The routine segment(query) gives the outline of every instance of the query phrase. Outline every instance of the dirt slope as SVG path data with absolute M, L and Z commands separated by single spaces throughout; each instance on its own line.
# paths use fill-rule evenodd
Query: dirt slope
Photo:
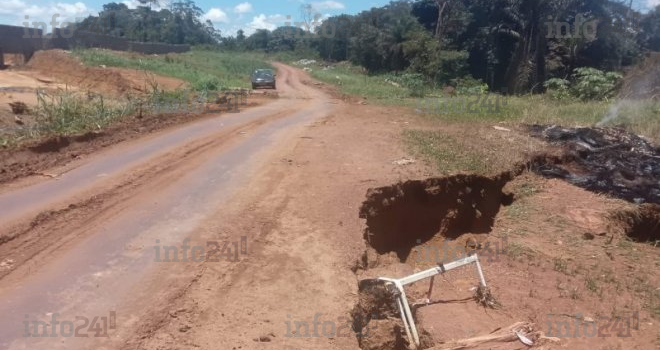
M 24 74 L 43 81 L 55 81 L 85 91 L 89 90 L 95 93 L 119 96 L 127 93 L 146 92 L 152 87 L 148 84 L 155 83 L 161 88 L 171 90 L 185 86 L 187 82 L 174 78 L 161 76 L 148 72 L 137 70 L 112 67 L 94 67 L 84 66 L 77 58 L 62 50 L 37 51 L 25 67 Z
M 13 66 L 9 69 L 0 70 L 0 127 L 17 127 L 9 103 L 22 102 L 31 108 L 37 105 L 37 89 L 49 92 L 66 89 L 99 94 L 108 99 L 123 97 L 129 94 L 144 93 L 150 91 L 156 84 L 160 89 L 173 90 L 186 86 L 187 83 L 179 79 L 161 76 L 144 71 L 111 67 L 93 67 L 85 66 L 75 57 L 65 51 L 59 50 L 37 51 L 27 65 Z M 31 113 L 19 117 L 27 124 L 31 124 L 32 120 Z

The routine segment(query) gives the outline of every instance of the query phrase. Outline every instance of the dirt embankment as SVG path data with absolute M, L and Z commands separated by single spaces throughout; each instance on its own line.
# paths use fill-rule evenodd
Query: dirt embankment
M 609 306 L 599 301 L 604 293 L 610 293 L 615 305 L 639 298 L 634 304 L 643 308 L 627 312 L 619 310 L 616 318 L 608 318 L 610 323 L 597 325 L 608 329 L 615 322 L 630 321 L 630 317 L 650 318 L 659 303 L 657 289 L 653 292 L 655 276 L 642 287 L 625 291 L 600 284 L 612 283 L 619 268 L 616 262 L 617 247 L 627 246 L 629 241 L 640 242 L 643 246 L 636 248 L 653 255 L 653 249 L 647 245 L 660 240 L 660 206 L 653 204 L 634 206 L 619 204 L 617 209 L 605 209 L 599 197 L 592 195 L 577 202 L 580 190 L 569 189 L 559 197 L 581 209 L 591 202 L 592 209 L 602 207 L 596 214 L 591 214 L 585 226 L 579 221 L 569 225 L 573 212 L 563 213 L 543 202 L 529 203 L 529 175 L 521 168 L 536 169 L 557 166 L 556 160 L 540 156 L 511 172 L 492 177 L 459 174 L 454 176 L 402 182 L 387 186 L 369 189 L 360 211 L 360 217 L 367 220 L 364 235 L 367 250 L 354 268 L 359 278 L 359 298 L 352 311 L 353 325 L 361 348 L 367 350 L 412 349 L 396 302 L 397 290 L 375 279 L 379 277 L 399 278 L 476 253 L 485 267 L 487 281 L 496 291 L 487 290 L 491 310 L 480 307 L 479 278 L 474 267 L 462 267 L 456 271 L 447 271 L 434 279 L 428 279 L 406 286 L 406 294 L 418 329 L 422 349 L 518 349 L 523 345 L 518 333 L 542 349 L 561 348 L 567 344 L 576 349 L 590 349 L 581 345 L 591 337 L 583 334 L 574 339 L 562 335 L 561 324 L 553 324 L 555 314 L 581 324 L 594 317 L 580 313 L 597 314 Z M 596 302 L 577 294 L 581 287 L 562 292 L 566 287 L 562 281 L 556 288 L 560 290 L 559 299 L 570 298 L 574 302 L 544 301 L 556 299 L 552 287 L 539 291 L 533 286 L 523 299 L 515 289 L 531 286 L 516 286 L 519 280 L 507 276 L 521 274 L 521 255 L 529 266 L 523 268 L 532 282 L 541 278 L 562 280 L 562 274 L 580 280 L 580 274 L 586 274 L 586 292 L 598 295 Z M 562 240 L 568 240 L 590 252 L 592 259 L 602 255 L 609 257 L 594 264 L 577 252 L 559 252 L 559 257 L 543 256 L 556 250 L 554 241 L 562 245 Z M 529 222 L 509 221 L 509 217 L 518 212 L 523 205 L 539 208 L 537 216 L 525 218 Z M 525 225 L 550 236 L 529 237 L 524 246 L 513 233 Z M 573 224 L 579 233 L 587 227 L 596 233 L 581 233 L 581 238 L 551 234 L 561 225 L 560 231 L 574 232 Z M 579 311 L 558 313 L 553 310 L 557 307 Z M 532 310 L 518 306 L 522 299 L 524 305 L 537 304 Z M 560 217 L 556 223 L 547 221 L 551 215 Z M 618 332 L 617 337 L 625 337 L 630 330 Z M 640 345 L 653 338 L 641 336 Z M 609 271 L 600 277 L 590 276 L 603 271 Z M 638 269 L 644 269 L 644 264 L 637 260 Z M 527 248 L 528 243 L 536 249 Z M 609 341 L 598 339 L 604 344 Z
M 203 118 L 216 116 L 227 109 L 223 106 L 209 105 L 210 113 L 174 113 L 128 117 L 98 132 L 90 132 L 82 135 L 64 136 L 58 136 L 39 141 L 30 142 L 17 147 L 6 149 L 0 148 L 0 184 L 33 175 L 54 177 L 58 175 L 49 170 L 54 167 L 63 166 L 76 159 L 86 156 L 106 147 L 147 134 Z M 248 98 L 246 105 L 241 105 L 240 109 L 258 106 L 273 100 L 269 96 L 253 95 Z
M 54 92 L 58 90 L 68 90 L 101 95 L 110 100 L 124 97 L 133 94 L 139 94 L 149 92 L 155 87 L 164 90 L 173 90 L 187 86 L 186 82 L 175 78 L 160 76 L 146 71 L 111 67 L 92 67 L 83 65 L 79 59 L 62 50 L 37 51 L 28 63 L 24 65 L 17 65 L 5 70 L 0 70 L 0 125 L 15 126 L 13 115 L 8 103 L 24 102 L 30 109 L 37 105 L 37 90 L 48 92 Z M 31 116 L 29 114 L 19 116 L 26 123 L 31 122 Z
M 186 86 L 186 82 L 175 78 L 160 76 L 146 71 L 140 70 L 98 66 L 99 67 L 84 66 L 80 60 L 61 50 L 48 50 L 46 51 L 38 51 L 31 59 L 24 68 L 23 73 L 28 76 L 43 80 L 54 81 L 84 91 L 89 91 L 99 94 L 107 94 L 117 97 L 128 94 L 149 92 L 156 85 L 159 89 L 172 90 Z

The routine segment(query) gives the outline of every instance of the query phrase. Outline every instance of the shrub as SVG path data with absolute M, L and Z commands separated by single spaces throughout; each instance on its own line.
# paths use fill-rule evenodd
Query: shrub
M 456 94 L 461 95 L 465 95 L 486 94 L 489 90 L 488 85 L 480 80 L 474 78 L 470 76 L 466 76 L 462 78 L 451 79 L 456 90 Z
M 107 103 L 102 95 L 90 94 L 83 96 L 67 90 L 63 90 L 53 94 L 47 94 L 43 92 L 38 92 L 38 104 L 36 110 L 38 125 L 38 132 L 49 134 L 67 135 L 100 129 L 116 120 L 120 119 L 133 112 L 134 107 L 130 104 Z
M 552 97 L 556 99 L 565 99 L 571 96 L 569 88 L 570 83 L 567 79 L 553 78 L 548 80 L 544 84 L 544 86 Z
M 577 97 L 583 100 L 601 100 L 609 98 L 613 96 L 619 82 L 622 78 L 621 74 L 614 72 L 604 72 L 594 68 L 588 67 L 576 68 L 574 74 L 575 80 L 571 88 L 572 94 Z
M 204 76 L 198 80 L 193 84 L 193 88 L 197 91 L 218 91 L 224 89 L 220 80 L 220 79 L 214 76 Z
M 426 83 L 423 75 L 418 73 L 405 73 L 398 75 L 387 75 L 385 80 L 389 82 L 393 82 L 399 85 L 408 89 L 410 96 L 415 97 L 422 97 L 425 95 L 426 87 Z

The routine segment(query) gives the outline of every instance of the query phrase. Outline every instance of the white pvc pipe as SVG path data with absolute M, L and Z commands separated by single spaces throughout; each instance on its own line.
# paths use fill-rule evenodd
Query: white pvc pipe
M 406 317 L 401 317 L 406 333 L 409 343 L 414 345 L 414 344 Z M 401 297 L 397 298 L 397 304 L 399 308 L 400 314 L 400 315 L 404 315 L 404 310 L 402 305 L 403 303 L 400 298 Z
M 477 267 L 478 275 L 479 273 L 480 282 L 482 287 L 486 287 L 486 283 L 485 279 L 480 263 L 478 259 L 475 260 L 475 262 Z
M 463 266 L 474 262 L 476 264 L 481 286 L 486 287 L 486 282 L 477 254 L 472 255 L 446 264 L 440 264 L 436 267 L 422 271 L 417 273 L 400 279 L 396 279 L 381 277 L 377 279 L 394 284 L 395 288 L 399 291 L 397 302 L 409 343 L 416 349 L 420 346 L 420 342 L 413 316 L 408 303 L 404 288 L 404 285 L 410 284 L 426 278 L 430 278 L 438 274 L 440 274 L 455 268 Z
M 402 301 L 403 306 L 409 321 L 410 327 L 414 341 L 415 348 L 419 347 L 420 343 L 419 338 L 414 320 L 413 315 L 410 309 L 405 292 L 402 284 L 398 280 L 394 282 L 396 286 L 400 292 L 400 297 Z

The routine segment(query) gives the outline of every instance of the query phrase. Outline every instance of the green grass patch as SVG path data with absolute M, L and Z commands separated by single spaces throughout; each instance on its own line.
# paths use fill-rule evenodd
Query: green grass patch
M 459 140 L 445 133 L 438 131 L 412 130 L 406 130 L 404 133 L 405 140 L 413 152 L 425 159 L 429 160 L 436 165 L 439 172 L 446 175 L 459 172 L 466 172 L 486 175 L 494 171 L 492 165 L 484 155 L 476 152 L 466 147 L 462 147 Z
M 186 53 L 148 56 L 113 52 L 114 51 L 91 49 L 80 49 L 73 52 L 85 65 L 94 66 L 102 65 L 143 70 L 166 76 L 177 78 L 186 81 L 197 91 L 210 90 L 221 90 L 229 88 L 240 87 L 246 88 L 250 87 L 250 75 L 255 69 L 262 68 L 274 69 L 268 62 L 266 54 L 242 52 L 225 52 L 206 50 L 194 50 Z
M 407 88 L 400 86 L 396 86 L 385 81 L 385 76 L 381 75 L 370 75 L 365 73 L 361 67 L 358 67 L 345 62 L 333 65 L 331 69 L 323 69 L 316 66 L 309 67 L 312 69 L 311 75 L 315 78 L 323 82 L 339 86 L 340 91 L 346 94 L 361 96 L 376 100 L 385 104 L 403 104 L 403 101 L 410 96 L 410 92 Z
M 607 119 L 606 126 L 623 126 L 636 133 L 646 136 L 656 142 L 660 142 L 660 101 L 643 100 L 625 101 L 583 101 L 575 99 L 566 99 L 558 100 L 548 95 L 503 96 L 496 93 L 490 93 L 484 96 L 469 95 L 445 96 L 438 87 L 425 87 L 426 97 L 420 98 L 411 98 L 411 90 L 400 84 L 396 87 L 391 81 L 392 75 L 378 74 L 369 74 L 360 67 L 342 61 L 328 69 L 322 69 L 318 65 L 310 66 L 312 76 L 321 81 L 336 85 L 344 94 L 362 96 L 384 105 L 398 105 L 410 107 L 426 117 L 439 122 L 463 122 L 478 121 L 490 123 L 533 124 L 557 124 L 569 127 L 574 126 L 591 126 L 603 120 L 611 114 L 617 117 Z M 427 108 L 432 104 L 434 108 Z
M 401 104 L 414 109 L 428 118 L 440 122 L 460 122 L 471 121 L 478 122 L 518 124 L 556 124 L 568 127 L 587 126 L 592 126 L 602 121 L 607 120 L 604 126 L 622 126 L 633 132 L 643 135 L 655 141 L 660 143 L 660 123 L 657 122 L 660 117 L 660 101 L 643 100 L 635 101 L 603 101 L 555 100 L 546 95 L 502 96 L 490 93 L 489 97 L 464 96 L 448 97 L 425 97 L 426 100 L 420 99 L 407 99 L 401 100 Z M 454 107 L 473 102 L 472 108 L 474 112 L 468 113 L 465 107 Z M 615 111 L 616 118 L 606 119 L 607 115 Z M 494 104 L 498 105 L 489 109 Z

